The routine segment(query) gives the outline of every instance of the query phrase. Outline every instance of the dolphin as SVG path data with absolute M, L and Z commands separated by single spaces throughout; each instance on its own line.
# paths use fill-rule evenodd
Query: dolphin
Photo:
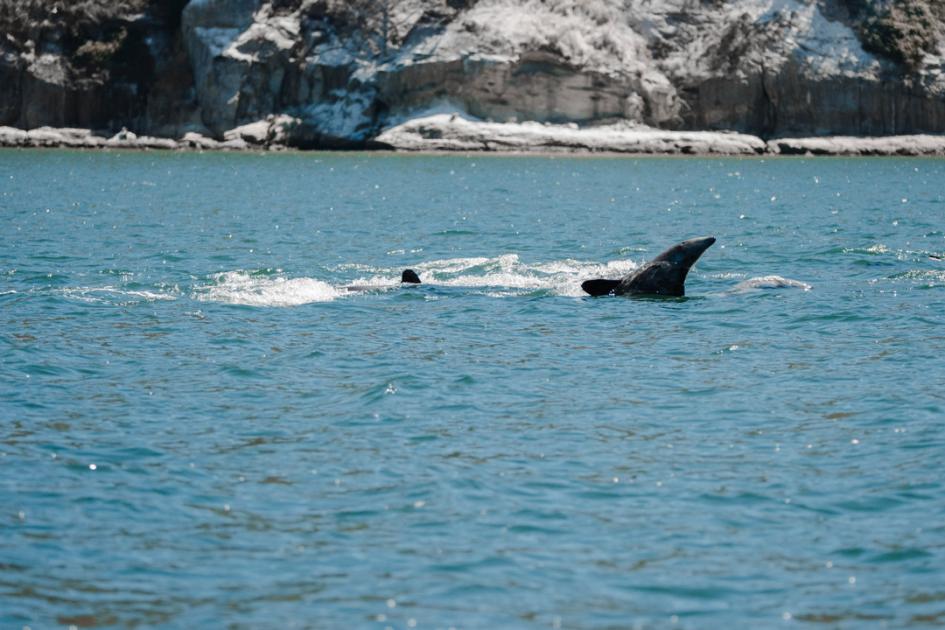
M 708 248 L 717 241 L 714 237 L 698 237 L 681 242 L 671 247 L 638 269 L 620 279 L 594 279 L 583 282 L 581 286 L 584 291 L 593 296 L 611 295 L 655 295 L 679 297 L 685 294 L 684 282 L 691 267 Z

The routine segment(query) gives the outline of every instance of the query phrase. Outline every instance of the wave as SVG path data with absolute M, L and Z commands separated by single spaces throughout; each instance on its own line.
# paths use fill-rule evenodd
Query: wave
M 97 304 L 117 304 L 121 305 L 142 302 L 169 301 L 178 299 L 179 291 L 176 287 L 163 291 L 157 291 L 119 287 L 109 285 L 100 287 L 89 287 L 83 286 L 62 288 L 54 290 L 67 298 L 83 302 Z
M 935 260 L 943 260 L 943 255 L 940 251 L 904 249 L 899 249 L 893 250 L 881 242 L 867 247 L 844 248 L 840 251 L 844 254 L 855 254 L 876 257 L 894 258 L 899 261 L 907 262 L 911 262 L 928 258 Z
M 801 281 L 791 279 L 776 275 L 768 275 L 766 276 L 754 277 L 741 282 L 731 289 L 730 292 L 737 293 L 759 290 L 777 289 L 786 288 L 797 288 L 806 291 L 812 290 L 812 285 Z
M 480 294 L 498 298 L 525 295 L 549 295 L 565 297 L 587 297 L 580 284 L 593 278 L 619 278 L 638 268 L 640 263 L 629 260 L 614 260 L 604 263 L 571 259 L 529 263 L 521 261 L 518 254 L 510 253 L 494 257 L 448 258 L 421 262 L 413 266 L 424 285 L 432 287 L 465 288 Z M 330 275 L 347 275 L 354 270 L 360 276 L 349 282 L 335 282 L 309 277 L 288 277 L 282 269 L 243 270 L 225 271 L 208 276 L 190 288 L 190 298 L 196 301 L 260 307 L 293 307 L 311 303 L 328 302 L 365 293 L 380 293 L 399 287 L 402 268 L 379 267 L 356 263 L 344 263 L 328 270 Z M 92 303 L 128 305 L 137 303 L 179 299 L 183 292 L 176 286 L 158 285 L 149 289 L 108 285 L 100 287 L 66 287 L 55 290 L 67 298 Z M 728 292 L 738 293 L 764 289 L 797 288 L 807 291 L 813 288 L 809 284 L 775 275 L 750 278 L 739 283 Z M 715 279 L 734 279 L 742 274 L 714 274 Z
M 927 288 L 935 288 L 945 286 L 945 270 L 937 269 L 914 269 L 889 276 L 889 279 L 896 280 L 909 280 L 914 282 L 917 286 Z
M 523 263 L 517 254 L 506 254 L 492 258 L 478 257 L 454 258 L 426 261 L 413 266 L 424 285 L 436 287 L 462 287 L 482 290 L 483 294 L 500 297 L 542 292 L 554 295 L 574 297 L 585 296 L 580 286 L 582 281 L 596 277 L 620 277 L 636 268 L 637 264 L 631 261 L 613 261 L 603 264 L 570 259 L 539 263 Z M 291 278 L 262 271 L 235 270 L 211 275 L 206 284 L 194 286 L 191 297 L 198 301 L 266 307 L 286 307 L 318 302 L 328 302 L 366 292 L 380 292 L 399 287 L 402 268 L 375 267 L 356 263 L 346 263 L 334 268 L 335 273 L 355 270 L 362 274 L 351 282 L 334 284 L 326 281 L 308 277 Z
M 344 292 L 326 282 L 310 278 L 288 278 L 281 276 L 267 276 L 241 271 L 230 271 L 212 275 L 210 284 L 194 287 L 192 298 L 199 301 L 255 306 L 268 306 L 275 307 L 296 306 L 314 302 L 327 302 L 335 299 Z

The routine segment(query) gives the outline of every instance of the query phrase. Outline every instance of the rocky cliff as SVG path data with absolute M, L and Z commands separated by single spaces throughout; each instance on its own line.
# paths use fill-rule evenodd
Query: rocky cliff
M 945 3 L 935 0 L 371 0 L 0 0 L 0 125 L 30 128 L 46 125 L 116 130 L 124 126 L 140 134 L 179 137 L 191 131 L 223 139 L 227 132 L 250 123 L 247 139 L 264 142 L 277 139 L 302 148 L 365 145 L 394 125 L 431 113 L 454 113 L 481 120 L 590 125 L 631 123 L 676 130 L 731 130 L 763 137 L 945 133 Z

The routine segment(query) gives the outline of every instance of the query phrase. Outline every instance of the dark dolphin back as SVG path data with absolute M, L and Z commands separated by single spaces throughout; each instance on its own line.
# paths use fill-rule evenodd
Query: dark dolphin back
M 614 291 L 615 295 L 646 294 L 672 296 L 683 296 L 685 292 L 684 282 L 689 268 L 663 261 L 652 261 L 622 279 Z
M 637 270 L 618 280 L 599 279 L 582 282 L 582 288 L 588 293 L 595 296 L 608 294 L 623 295 L 644 294 L 674 296 L 683 296 L 685 292 L 685 280 L 691 267 L 699 258 L 715 241 L 715 237 L 700 237 L 684 241 L 669 248 Z

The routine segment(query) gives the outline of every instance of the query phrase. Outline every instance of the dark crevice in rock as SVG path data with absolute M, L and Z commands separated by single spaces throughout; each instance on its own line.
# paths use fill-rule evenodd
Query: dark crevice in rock
M 757 126 L 759 130 L 758 134 L 764 141 L 773 138 L 778 127 L 778 110 L 776 101 L 773 97 L 768 88 L 769 75 L 763 63 L 761 67 L 761 72 L 759 80 L 761 101 L 758 108 L 761 115 L 761 121 Z

